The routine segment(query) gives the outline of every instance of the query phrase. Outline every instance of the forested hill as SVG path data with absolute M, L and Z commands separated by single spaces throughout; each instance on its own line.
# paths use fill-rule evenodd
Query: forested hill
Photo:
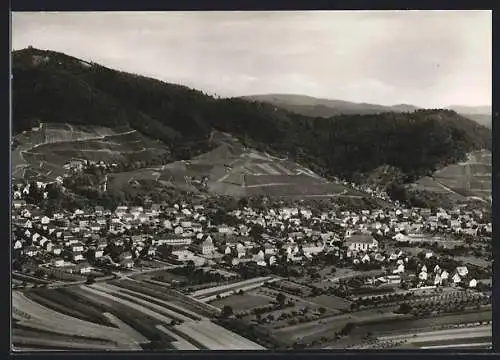
M 420 110 L 410 113 L 383 113 L 372 115 L 344 115 L 327 118 L 313 118 L 288 112 L 269 104 L 238 99 L 216 99 L 196 90 L 110 69 L 93 63 L 88 63 L 60 53 L 30 48 L 13 52 L 13 123 L 14 133 L 30 128 L 39 121 L 97 125 L 124 128 L 132 128 L 175 147 L 187 147 L 186 157 L 195 152 L 196 148 L 206 143 L 212 130 L 217 129 L 231 134 L 243 140 L 247 146 L 290 157 L 324 175 L 357 178 L 384 164 L 400 168 L 409 178 L 426 174 L 440 166 L 464 158 L 466 152 L 476 149 L 491 148 L 491 131 L 449 110 Z

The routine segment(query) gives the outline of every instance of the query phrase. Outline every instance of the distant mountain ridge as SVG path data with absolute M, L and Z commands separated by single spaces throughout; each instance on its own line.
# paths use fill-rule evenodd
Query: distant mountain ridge
M 266 95 L 261 95 L 243 96 L 242 99 L 272 103 L 274 105 L 282 107 L 287 110 L 299 113 L 308 116 L 329 117 L 344 114 L 368 114 L 388 112 L 392 111 L 397 112 L 404 112 L 417 110 L 418 108 L 412 105 L 406 104 L 400 104 L 392 106 L 388 106 L 366 103 L 361 103 L 313 97 L 304 95 L 288 94 L 268 94 Z
M 326 118 L 344 114 L 374 114 L 388 112 L 412 112 L 420 108 L 410 104 L 400 104 L 389 106 L 375 104 L 354 102 L 313 97 L 304 95 L 290 94 L 265 94 L 261 95 L 242 96 L 242 99 L 269 103 L 287 110 L 306 116 Z M 452 110 L 479 123 L 481 125 L 491 128 L 492 110 L 491 106 L 479 106 L 475 107 L 469 106 L 457 106 L 446 107 L 446 109 Z
M 453 110 L 459 113 L 466 114 L 487 114 L 491 115 L 492 113 L 492 107 L 490 106 L 466 106 L 455 105 L 451 106 L 448 106 L 447 109 Z

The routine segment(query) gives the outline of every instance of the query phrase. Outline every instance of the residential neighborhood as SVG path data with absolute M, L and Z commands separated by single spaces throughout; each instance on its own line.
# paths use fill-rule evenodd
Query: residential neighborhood
M 14 196 L 12 213 L 14 270 L 22 271 L 26 266 L 55 269 L 72 274 L 87 274 L 92 271 L 109 273 L 115 270 L 132 269 L 143 260 L 159 259 L 181 264 L 192 260 L 196 265 L 230 268 L 242 263 L 254 262 L 261 267 L 272 267 L 276 262 L 306 265 L 317 255 L 334 254 L 347 266 L 358 267 L 366 263 L 371 268 L 383 268 L 398 276 L 406 273 L 405 264 L 418 256 L 416 249 L 425 254 L 424 260 L 437 259 L 438 265 L 440 256 L 453 252 L 457 246 L 461 255 L 470 256 L 475 255 L 486 260 L 491 258 L 491 220 L 480 210 L 457 208 L 453 210 L 406 208 L 360 210 L 334 209 L 327 211 L 317 211 L 306 206 L 275 206 L 260 210 L 245 206 L 227 213 L 225 222 L 214 218 L 212 209 L 200 204 L 194 206 L 187 203 L 171 204 L 146 202 L 144 206 L 119 206 L 114 209 L 104 209 L 101 205 L 90 209 L 77 209 L 71 212 L 62 209 L 50 215 L 44 214 L 37 205 L 25 202 L 30 190 L 29 184 L 14 184 Z M 472 287 L 477 281 L 456 268 L 442 269 L 451 275 L 431 278 L 425 275 L 427 270 L 420 270 L 418 286 L 441 284 L 446 280 Z M 465 251 L 460 247 L 461 242 L 471 245 Z M 36 186 L 43 190 L 45 184 L 38 182 Z

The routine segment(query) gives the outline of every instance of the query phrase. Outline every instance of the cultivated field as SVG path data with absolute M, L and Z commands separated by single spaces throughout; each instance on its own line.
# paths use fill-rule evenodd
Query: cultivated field
M 416 184 L 419 188 L 433 192 L 453 195 L 459 200 L 464 199 L 463 195 L 468 196 L 475 196 L 486 200 L 491 194 L 491 177 L 492 171 L 491 152 L 483 150 L 470 153 L 467 160 L 461 163 L 447 166 L 435 172 L 432 177 L 425 177 L 417 181 Z
M 382 336 L 377 338 L 377 342 L 402 342 L 403 347 L 410 345 L 417 348 L 426 349 L 460 348 L 462 349 L 491 346 L 492 342 L 492 325 L 480 325 L 471 327 L 454 328 L 439 330 L 419 332 L 413 332 L 401 335 Z
M 103 283 L 60 289 L 30 291 L 25 293 L 13 291 L 14 340 L 15 349 L 36 348 L 61 349 L 87 349 L 104 350 L 119 349 L 123 350 L 158 349 L 166 350 L 171 349 L 185 350 L 200 349 L 242 350 L 262 349 L 261 346 L 215 324 L 209 318 L 192 309 L 198 307 L 205 308 L 210 305 L 200 304 L 175 292 L 167 292 L 154 285 L 129 280 L 125 281 L 115 281 L 109 284 Z
M 265 284 L 263 283 L 277 281 L 272 277 L 259 277 L 261 278 L 256 278 L 232 283 L 230 284 L 207 288 L 193 292 L 190 296 L 204 302 L 209 302 L 216 299 L 218 295 L 219 296 L 226 296 L 231 295 L 240 291 L 247 291 L 258 288 Z
M 239 312 L 249 310 L 270 304 L 270 298 L 258 294 L 254 292 L 246 292 L 241 295 L 232 295 L 219 300 L 212 301 L 210 305 L 216 306 L 222 309 L 226 305 L 232 307 L 234 312 Z
M 322 295 L 308 299 L 311 301 L 319 305 L 329 308 L 344 310 L 349 309 L 350 307 L 351 302 L 347 300 L 334 295 Z
M 31 173 L 41 179 L 52 180 L 64 174 L 63 165 L 72 159 L 85 159 L 95 161 L 115 162 L 126 161 L 143 161 L 162 154 L 168 151 L 165 146 L 142 135 L 134 130 L 119 130 L 96 126 L 81 126 L 65 124 L 42 123 L 38 129 L 25 132 L 16 136 L 15 139 L 18 144 L 12 153 L 12 171 L 15 178 L 23 177 L 27 173 Z

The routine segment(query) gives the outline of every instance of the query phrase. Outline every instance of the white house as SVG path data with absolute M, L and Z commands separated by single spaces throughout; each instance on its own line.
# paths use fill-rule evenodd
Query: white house
M 76 253 L 77 252 L 82 252 L 84 251 L 84 247 L 82 243 L 78 242 L 74 244 L 73 244 L 71 248 L 72 252 Z
M 184 231 L 183 227 L 179 226 L 177 226 L 176 228 L 175 226 L 174 233 L 178 235 L 183 233 Z
M 375 260 L 379 262 L 383 262 L 385 260 L 385 256 L 379 253 L 377 253 L 374 258 Z
M 73 260 L 76 261 L 83 261 L 84 259 L 83 254 L 79 252 L 73 254 Z
M 218 228 L 218 232 L 224 234 L 230 234 L 232 233 L 232 229 L 229 226 L 225 225 L 220 225 Z
M 257 262 L 262 261 L 264 260 L 265 256 L 264 251 L 260 250 L 255 256 L 256 257 L 254 257 Z
M 422 272 L 419 273 L 419 279 L 423 281 L 427 280 L 428 276 L 427 272 L 422 271 Z
M 62 253 L 62 249 L 61 247 L 56 245 L 56 247 L 55 245 L 52 249 L 52 252 L 53 254 L 58 256 L 59 255 Z
M 403 264 L 399 264 L 395 270 L 393 270 L 393 274 L 399 274 L 404 272 L 405 270 L 405 268 Z
M 65 264 L 64 260 L 60 258 L 55 258 L 51 260 L 51 265 L 55 267 L 63 267 Z
M 25 253 L 28 257 L 32 257 L 37 255 L 38 251 L 36 247 L 34 246 L 28 246 L 30 247 L 26 248 Z
M 179 261 L 186 261 L 191 260 L 194 256 L 194 255 L 191 251 L 184 249 L 180 250 L 172 251 L 171 256 L 175 259 Z
M 236 248 L 238 258 L 242 258 L 246 256 L 246 251 L 245 246 L 241 243 L 237 243 Z
M 134 264 L 134 261 L 131 259 L 123 259 L 120 263 L 121 266 L 126 268 L 129 269 L 133 268 Z
M 445 270 L 443 270 L 440 275 L 441 279 L 444 280 L 448 280 L 449 276 L 449 273 Z
M 361 251 L 376 250 L 378 247 L 378 241 L 369 235 L 353 235 L 346 240 L 346 245 L 350 251 Z
M 192 225 L 191 221 L 182 221 L 180 225 L 182 226 L 180 227 L 187 228 L 191 228 Z
M 37 243 L 41 237 L 41 235 L 37 233 L 35 233 L 34 235 L 33 233 L 32 239 L 33 243 Z
M 97 248 L 94 253 L 95 260 L 96 259 L 98 259 L 103 257 L 104 253 L 105 252 L 101 249 Z
M 212 237 L 209 235 L 205 235 L 200 243 L 194 246 L 195 250 L 205 256 L 214 254 L 216 249 L 215 248 Z
M 172 223 L 171 221 L 167 219 L 168 220 L 164 220 L 163 223 L 163 227 L 167 229 L 171 229 L 173 228 Z
M 456 270 L 458 274 L 461 277 L 463 277 L 467 276 L 468 272 L 468 268 L 465 266 L 460 266 L 456 268 Z
M 442 281 L 442 279 L 440 275 L 440 274 L 437 273 L 435 274 L 434 285 L 441 285 Z

